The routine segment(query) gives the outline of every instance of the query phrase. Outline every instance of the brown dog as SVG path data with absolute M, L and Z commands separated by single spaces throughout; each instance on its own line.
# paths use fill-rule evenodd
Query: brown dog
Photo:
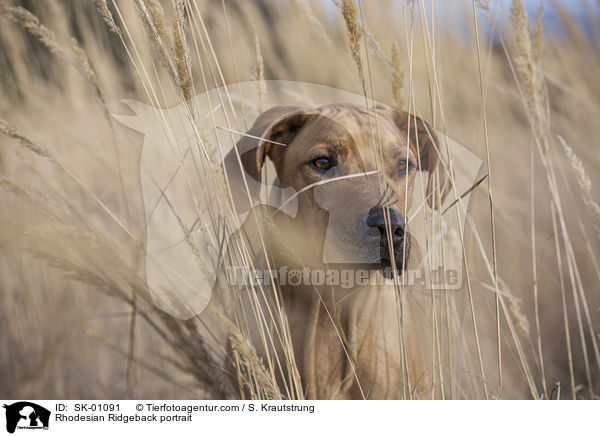
M 256 188 L 245 189 L 244 175 L 259 182 L 266 157 L 273 161 L 281 188 L 291 187 L 297 194 L 297 213 L 295 217 L 266 206 L 253 206 L 242 229 L 245 250 L 238 243 L 229 245 L 230 257 L 252 259 L 254 267 L 299 272 L 315 281 L 292 281 L 291 277 L 266 277 L 260 290 L 246 286 L 235 296 L 223 296 L 223 289 L 212 299 L 241 326 L 268 367 L 276 374 L 281 391 L 286 395 L 317 399 L 372 398 L 431 398 L 431 346 L 427 328 L 430 324 L 430 316 L 422 299 L 427 297 L 413 292 L 401 292 L 393 285 L 343 285 L 324 280 L 320 272 L 332 269 L 378 271 L 387 278 L 400 277 L 411 259 L 418 257 L 406 222 L 415 183 L 424 183 L 428 203 L 433 206 L 439 203 L 445 192 L 435 132 L 419 118 L 383 105 L 371 109 L 351 104 L 339 103 L 311 109 L 299 107 L 275 107 L 263 113 L 226 159 L 225 164 L 235 204 L 239 210 L 248 208 L 257 195 Z

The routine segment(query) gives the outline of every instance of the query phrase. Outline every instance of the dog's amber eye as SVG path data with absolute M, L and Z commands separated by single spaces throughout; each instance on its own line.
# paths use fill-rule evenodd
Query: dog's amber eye
M 330 169 L 333 165 L 332 161 L 329 159 L 325 157 L 320 157 L 313 160 L 312 163 L 315 167 L 321 170 L 326 170 Z
M 398 173 L 401 175 L 405 174 L 414 167 L 412 163 L 413 162 L 408 161 L 405 159 L 401 159 L 398 165 Z

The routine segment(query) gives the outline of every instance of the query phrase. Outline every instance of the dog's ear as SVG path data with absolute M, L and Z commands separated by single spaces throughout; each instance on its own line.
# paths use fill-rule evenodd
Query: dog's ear
M 446 168 L 441 164 L 443 157 L 441 144 L 435 131 L 430 125 L 418 116 L 404 111 L 392 109 L 394 121 L 400 130 L 406 135 L 408 135 L 409 145 L 417 157 L 418 161 L 417 166 L 420 170 L 429 172 L 427 188 L 425 195 L 428 203 L 432 208 L 436 209 L 440 207 L 449 191 L 450 186 Z
M 294 137 L 305 124 L 310 116 L 315 114 L 300 106 L 278 106 L 261 113 L 248 132 L 237 142 L 235 146 L 227 155 L 224 160 L 224 165 L 229 181 L 236 209 L 241 213 L 250 207 L 248 193 L 253 201 L 258 197 L 261 179 L 261 172 L 266 155 L 277 165 L 285 153 L 285 149 L 292 141 Z M 244 174 L 248 185 L 249 193 L 247 190 L 244 181 Z

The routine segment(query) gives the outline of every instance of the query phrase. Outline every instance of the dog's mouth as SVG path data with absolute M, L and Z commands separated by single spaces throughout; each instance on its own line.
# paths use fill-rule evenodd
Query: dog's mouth
M 404 272 L 408 263 L 410 247 L 408 232 L 406 233 L 402 239 L 402 240 L 394 244 L 393 250 L 390 250 L 390 246 L 386 237 L 381 237 L 380 244 L 380 261 L 376 266 L 381 272 L 386 279 L 392 279 L 394 275 L 394 266 L 398 277 Z

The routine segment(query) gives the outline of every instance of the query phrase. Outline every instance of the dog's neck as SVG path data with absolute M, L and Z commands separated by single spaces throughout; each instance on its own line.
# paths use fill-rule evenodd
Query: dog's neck
M 331 286 L 308 283 L 285 283 L 279 275 L 274 281 L 280 293 L 292 339 L 296 364 L 300 372 L 306 398 L 409 398 L 429 382 L 425 369 L 429 363 L 421 351 L 429 349 L 423 325 L 429 318 L 420 299 L 411 294 L 398 292 L 398 288 L 390 284 L 344 287 L 337 284 Z M 315 270 L 327 271 L 328 267 L 322 260 L 322 243 L 324 235 L 315 230 L 299 235 L 297 228 L 306 228 L 306 218 L 301 214 L 294 219 L 271 214 L 269 220 L 258 220 L 267 243 L 268 262 L 260 245 L 255 251 L 262 260 L 254 264 L 256 268 L 295 271 L 304 275 Z M 410 346 L 409 357 L 403 356 L 402 350 Z
M 365 286 L 349 290 L 336 287 L 300 286 L 280 286 L 290 329 L 294 339 L 294 351 L 297 364 L 305 386 L 306 398 L 338 398 L 342 399 L 383 398 L 408 398 L 427 388 L 429 377 L 424 368 L 430 363 L 425 357 L 428 339 L 423 334 L 429 318 L 423 308 L 423 301 L 414 295 L 402 295 L 391 285 Z M 401 351 L 410 346 L 411 352 L 407 355 Z

